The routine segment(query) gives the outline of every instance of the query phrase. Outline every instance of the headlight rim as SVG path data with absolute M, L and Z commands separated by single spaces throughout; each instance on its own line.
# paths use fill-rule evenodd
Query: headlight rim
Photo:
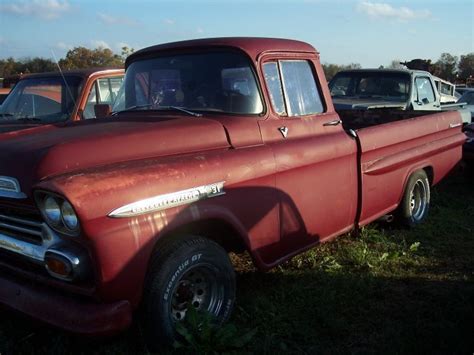
M 72 237 L 76 237 L 80 235 L 80 220 L 78 215 L 72 204 L 63 196 L 59 194 L 53 192 L 42 190 L 36 190 L 34 193 L 34 198 L 37 206 L 46 224 L 53 230 L 63 235 Z M 59 206 L 60 212 L 60 220 L 58 224 L 54 224 L 47 216 L 45 212 L 44 203 L 48 197 L 53 197 Z M 75 215 L 77 220 L 77 224 L 75 229 L 70 229 L 66 224 L 63 219 L 62 206 L 66 202 L 70 205 L 72 210 Z

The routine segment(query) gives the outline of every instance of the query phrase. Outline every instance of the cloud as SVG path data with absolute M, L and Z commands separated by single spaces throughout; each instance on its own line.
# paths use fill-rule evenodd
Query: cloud
M 357 5 L 357 11 L 364 14 L 373 19 L 392 19 L 402 21 L 406 21 L 418 19 L 429 18 L 432 16 L 431 12 L 425 9 L 421 10 L 415 10 L 405 7 L 400 7 L 396 8 L 389 4 L 385 3 L 376 3 L 367 1 L 363 1 Z
M 96 48 L 102 47 L 103 48 L 111 49 L 111 47 L 108 43 L 103 40 L 91 40 L 90 42 L 93 47 Z
M 67 44 L 63 42 L 58 42 L 58 44 L 57 42 L 55 46 L 57 49 L 64 50 L 69 50 L 73 49 L 73 46 L 71 44 Z
M 31 16 L 40 18 L 46 20 L 52 20 L 57 18 L 71 9 L 71 7 L 67 0 L 21 0 L 21 1 L 14 3 L 13 2 L 0 5 L 0 13 L 5 13 L 17 16 Z
M 197 33 L 200 34 L 204 34 L 205 30 L 200 27 L 199 26 L 196 30 Z
M 114 16 L 107 14 L 102 13 L 98 13 L 97 15 L 100 21 L 105 24 L 108 25 L 117 25 L 117 24 L 121 25 L 134 26 L 138 24 L 139 23 L 135 20 L 124 16 Z
M 176 22 L 172 19 L 167 19 L 163 20 L 164 24 L 169 25 L 174 25 L 175 23 Z

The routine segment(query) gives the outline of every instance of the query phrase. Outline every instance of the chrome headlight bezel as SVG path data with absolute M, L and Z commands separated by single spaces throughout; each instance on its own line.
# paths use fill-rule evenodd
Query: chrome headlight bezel
M 43 191 L 35 191 L 34 195 L 37 206 L 43 218 L 50 228 L 62 234 L 70 236 L 78 236 L 80 233 L 80 226 L 79 219 L 71 203 L 64 197 L 54 193 Z M 47 204 L 54 207 L 53 199 L 59 209 L 59 218 L 51 218 L 51 212 L 47 213 Z M 75 218 L 76 222 L 75 225 L 70 223 L 66 222 L 65 218 L 66 213 L 70 214 L 66 218 L 68 218 L 69 222 Z

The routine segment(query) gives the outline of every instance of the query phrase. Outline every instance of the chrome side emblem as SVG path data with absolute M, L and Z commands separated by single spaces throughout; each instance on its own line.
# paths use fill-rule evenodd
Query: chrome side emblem
M 278 129 L 284 138 L 287 138 L 288 132 L 288 127 L 284 126 L 283 127 L 279 127 Z
M 20 185 L 17 179 L 12 177 L 2 176 L 0 176 L 0 197 L 6 197 L 10 198 L 21 199 L 26 198 L 26 196 L 22 191 L 21 193 Z
M 224 182 L 218 182 L 212 184 L 196 187 L 189 189 L 152 197 L 129 204 L 116 209 L 108 214 L 109 217 L 119 218 L 135 216 L 148 213 L 155 212 L 192 203 L 204 199 L 219 196 L 225 194 L 224 189 L 223 191 Z

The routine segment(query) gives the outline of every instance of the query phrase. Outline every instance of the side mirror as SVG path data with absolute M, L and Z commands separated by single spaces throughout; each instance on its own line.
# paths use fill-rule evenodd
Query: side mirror
M 107 104 L 97 104 L 95 105 L 94 106 L 94 111 L 96 118 L 104 118 L 110 115 L 111 113 L 111 105 Z

